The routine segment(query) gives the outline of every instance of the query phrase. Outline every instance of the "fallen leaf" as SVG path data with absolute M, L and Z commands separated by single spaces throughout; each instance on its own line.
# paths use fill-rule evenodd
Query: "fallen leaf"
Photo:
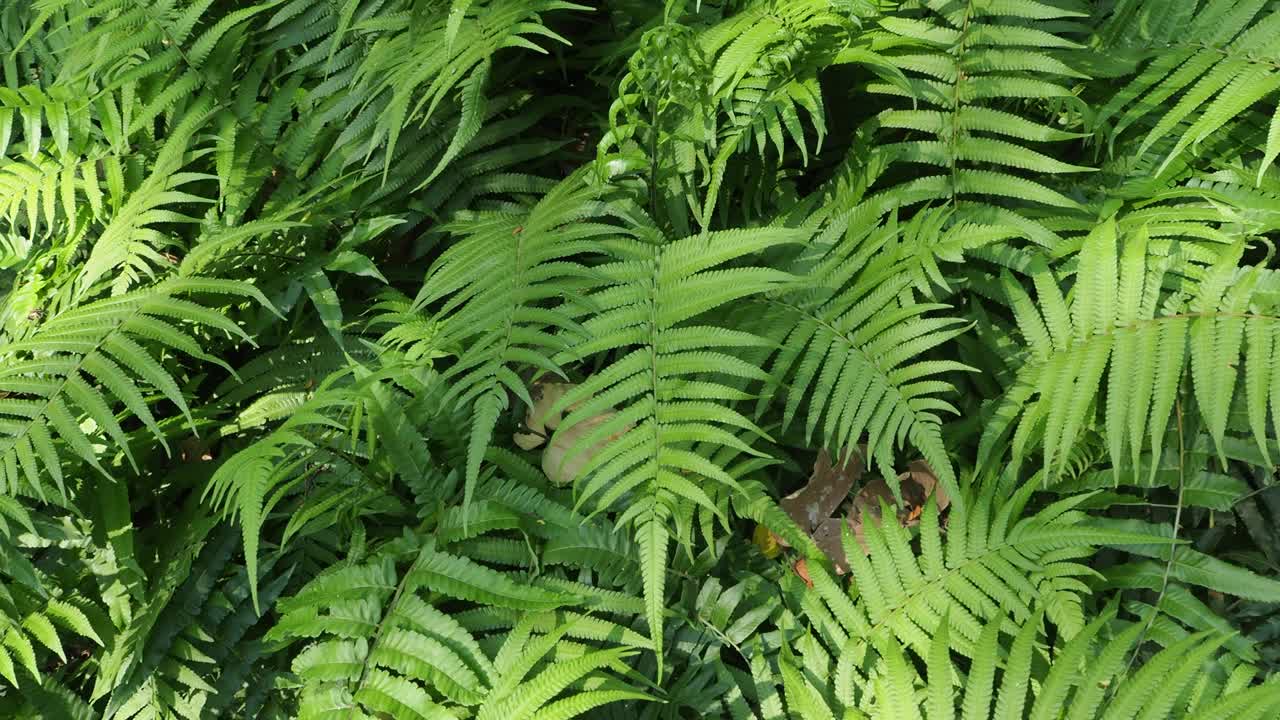
M 794 564 L 793 568 L 799 577 L 804 581 L 807 586 L 811 588 L 814 586 L 807 569 L 807 559 L 801 558 Z
M 860 446 L 856 452 L 846 453 L 838 465 L 833 465 L 830 455 L 826 449 L 821 449 L 808 482 L 804 487 L 781 500 L 779 505 L 804 530 L 811 533 L 824 523 L 846 501 L 853 486 L 861 477 L 865 467 L 863 457 L 865 446 Z
M 904 506 L 897 511 L 897 522 L 904 527 L 916 526 L 930 496 L 934 496 L 940 512 L 949 506 L 950 500 L 929 465 L 923 459 L 910 462 L 907 472 L 899 474 L 896 479 L 900 490 Z M 892 507 L 896 506 L 892 491 L 882 478 L 878 478 L 860 491 L 853 501 L 847 520 L 852 528 L 855 539 L 866 555 L 869 551 L 865 543 L 863 525 L 869 518 L 879 522 L 881 518 L 881 501 Z M 832 556 L 838 568 L 846 559 L 842 550 L 838 556 Z
M 856 452 L 847 453 L 838 464 L 833 464 L 830 455 L 825 449 L 820 451 L 808 484 L 780 501 L 780 505 L 790 518 L 809 534 L 816 544 L 832 561 L 838 574 L 847 572 L 848 564 L 842 541 L 842 528 L 847 525 L 864 553 L 868 552 L 864 537 L 863 524 L 868 520 L 880 521 L 882 500 L 887 506 L 896 507 L 894 495 L 888 483 L 882 478 L 873 479 L 855 495 L 844 517 L 832 516 L 848 498 L 852 489 L 864 472 L 866 447 L 860 445 Z M 928 464 L 921 459 L 909 463 L 907 471 L 896 476 L 904 505 L 897 510 L 897 522 L 905 528 L 918 524 L 928 497 L 935 496 L 939 511 L 948 508 L 950 500 Z M 772 542 L 783 547 L 788 547 L 784 540 L 766 529 Z M 807 567 L 797 563 L 796 569 L 808 583 Z M 761 528 L 757 528 L 756 545 L 767 546 L 758 538 Z
M 547 383 L 535 383 L 532 393 L 535 404 L 527 412 L 524 427 L 530 431 L 526 433 L 517 432 L 513 437 L 514 442 L 524 450 L 532 450 L 544 444 L 551 431 L 558 426 L 562 418 L 562 412 L 550 413 L 552 406 L 574 385 L 567 383 Z
M 577 424 L 564 433 L 553 435 L 563 419 L 564 412 L 573 412 L 586 398 L 561 411 L 552 412 L 552 407 L 575 385 L 570 383 L 537 383 L 533 389 L 534 404 L 527 413 L 524 426 L 528 432 L 517 432 L 512 439 L 521 449 L 532 450 L 543 445 L 550 436 L 552 441 L 543 452 L 541 466 L 548 478 L 556 485 L 567 485 L 575 479 L 594 456 L 632 427 L 628 424 L 595 442 L 566 461 L 565 457 L 582 438 L 590 434 L 617 415 L 612 408 Z
M 781 547 L 776 536 L 764 525 L 757 525 L 753 535 L 753 541 L 760 549 L 766 558 L 772 559 L 777 557 L 781 552 Z
M 936 495 L 940 511 L 948 507 L 950 501 L 944 489 L 939 486 L 936 476 L 926 462 L 917 459 L 909 464 L 908 471 L 900 474 L 896 478 L 905 507 L 899 510 L 899 521 L 906 526 L 914 525 L 922 511 L 926 502 L 931 495 Z M 879 519 L 881 499 L 890 506 L 896 505 L 892 490 L 882 478 L 877 478 L 860 491 L 854 499 L 849 517 L 853 521 L 865 512 L 869 512 Z
M 817 546 L 832 560 L 837 572 L 841 574 L 847 572 L 846 556 L 842 544 L 842 526 L 849 522 L 847 518 L 829 518 L 810 534 Z
M 608 411 L 576 424 L 566 432 L 556 434 L 542 455 L 542 469 L 549 479 L 557 485 L 566 485 L 574 481 L 593 458 L 616 439 L 633 427 L 629 423 L 614 432 L 600 438 L 586 448 L 565 459 L 580 439 L 593 433 L 597 428 L 613 419 L 616 413 L 612 411 Z

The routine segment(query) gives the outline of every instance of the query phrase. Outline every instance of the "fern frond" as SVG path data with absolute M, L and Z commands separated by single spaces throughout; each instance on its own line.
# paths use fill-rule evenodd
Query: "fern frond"
M 997 200 L 1020 206 L 1030 203 L 1069 209 L 1080 207 L 1076 200 L 1040 181 L 1024 177 L 1024 171 L 1041 175 L 1085 172 L 1092 168 L 1061 162 L 1016 141 L 1051 142 L 1073 137 L 1041 121 L 998 104 L 1002 100 L 1071 104 L 1076 98 L 1066 82 L 1081 75 L 1058 55 L 1080 45 L 1066 37 L 1071 26 L 1063 20 L 1081 15 L 1076 11 L 1040 3 L 922 2 L 910 13 L 895 13 L 877 19 L 884 34 L 873 47 L 884 46 L 883 55 L 908 78 L 905 88 L 889 82 L 869 82 L 867 90 L 882 96 L 911 98 L 912 109 L 886 109 L 868 122 L 866 131 L 912 130 L 916 138 L 878 146 L 874 151 L 890 162 L 925 166 L 908 185 L 916 187 L 903 204 L 938 199 L 952 203 L 965 216 Z M 1047 230 L 1040 225 L 1034 232 L 1043 236 Z M 888 188 L 885 197 L 901 191 Z
M 723 304 L 773 290 L 792 276 L 760 266 L 721 268 L 725 263 L 785 243 L 799 242 L 806 234 L 801 230 L 757 229 L 690 237 L 657 246 L 634 239 L 614 244 L 616 261 L 595 268 L 607 285 L 585 299 L 602 309 L 583 323 L 587 339 L 569 351 L 579 357 L 616 350 L 618 359 L 564 395 L 552 412 L 575 406 L 558 425 L 553 440 L 604 409 L 617 405 L 622 407 L 615 417 L 579 437 L 563 458 L 566 463 L 599 441 L 617 435 L 603 450 L 590 458 L 580 472 L 578 499 L 605 509 L 624 497 L 633 498 L 619 522 L 636 525 L 651 635 L 661 657 L 663 589 L 671 519 L 678 506 L 699 507 L 724 517 L 710 496 L 692 478 L 701 478 L 735 490 L 738 481 L 703 454 L 718 446 L 755 453 L 729 429 L 744 429 L 762 438 L 765 434 L 752 421 L 722 402 L 746 398 L 729 383 L 737 379 L 769 381 L 766 373 L 730 354 L 735 347 L 763 347 L 768 341 L 752 334 L 689 322 Z M 695 382 L 685 379 L 693 373 L 705 379 Z
M 147 716 L 145 710 L 162 715 L 202 706 L 210 710 L 229 704 L 259 656 L 250 649 L 259 615 L 252 607 L 245 568 L 229 562 L 236 535 L 231 528 L 222 527 L 196 560 L 193 574 L 170 596 L 162 593 L 146 611 L 153 615 L 158 631 L 151 633 L 141 647 L 134 647 L 134 664 L 118 679 L 105 716 L 114 720 Z M 291 573 L 286 571 L 264 581 L 262 601 L 269 606 L 286 589 Z M 235 568 L 224 577 L 222 572 Z
M 820 427 L 825 447 L 852 447 L 866 433 L 870 456 L 883 468 L 893 468 L 893 447 L 907 437 L 924 454 L 952 497 L 962 497 L 953 468 L 941 441 L 939 413 L 957 411 L 938 396 L 952 387 L 940 378 L 944 373 L 967 370 L 967 366 L 949 360 L 924 360 L 919 357 L 963 331 L 962 321 L 930 314 L 947 306 L 913 301 L 909 291 L 917 279 L 913 267 L 918 244 L 901 239 L 896 221 L 885 226 L 835 245 L 818 261 L 813 276 L 816 288 L 781 297 L 777 302 L 783 311 L 774 340 L 778 349 L 768 369 L 775 379 L 789 383 L 783 419 L 784 429 L 794 419 L 803 401 L 809 400 L 804 432 L 808 438 Z M 773 393 L 767 390 L 761 406 Z
M 1086 239 L 1067 312 L 1052 271 L 1042 266 L 1033 275 L 1043 307 L 1041 320 L 1011 276 L 1004 282 L 1025 333 L 1034 340 L 1033 357 L 1019 372 L 1019 383 L 1039 393 L 1038 399 L 1025 409 L 1017 433 L 1023 437 L 1043 425 L 1044 466 L 1050 480 L 1063 471 L 1066 457 L 1082 431 L 1093 425 L 1098 405 L 1105 417 L 1105 429 L 1113 466 L 1132 469 L 1145 464 L 1153 474 L 1160 463 L 1163 440 L 1187 367 L 1198 408 L 1222 460 L 1228 409 L 1237 392 L 1240 354 L 1247 354 L 1244 387 L 1254 438 L 1266 454 L 1271 431 L 1266 427 L 1264 363 L 1271 363 L 1265 338 L 1278 327 L 1269 302 L 1254 294 L 1260 268 L 1236 268 L 1238 253 L 1229 253 L 1207 269 L 1190 266 L 1201 278 L 1184 283 L 1185 291 L 1167 294 L 1163 291 L 1169 259 L 1151 255 L 1147 234 L 1140 230 L 1124 239 L 1123 259 L 1117 260 L 1117 227 L 1113 218 L 1099 225 Z M 989 427 L 984 442 L 990 442 L 1008 427 L 1006 421 Z M 1008 397 L 1012 408 L 1025 404 L 1029 396 Z M 1054 347 L 1046 346 L 1041 327 L 1048 326 Z M 1148 441 L 1152 452 L 1149 462 L 1139 460 Z M 1253 341 L 1244 342 L 1247 327 Z M 1105 400 L 1095 400 L 1105 390 Z
M 475 119 L 485 79 L 486 58 L 502 47 L 520 47 L 540 53 L 547 52 L 531 38 L 541 37 L 560 42 L 567 42 L 539 21 L 540 14 L 562 10 L 585 10 L 589 8 L 560 0 L 541 0 L 534 2 L 492 1 L 472 4 L 459 21 L 444 23 L 415 21 L 409 13 L 390 16 L 381 28 L 385 34 L 357 68 L 352 81 L 367 89 L 365 102 L 360 106 L 360 115 L 373 118 L 370 136 L 363 141 L 365 158 L 376 148 L 385 145 L 384 177 L 404 126 L 428 121 L 437 107 L 457 87 L 462 85 L 465 110 L 450 146 L 464 146 L 476 132 Z M 448 149 L 437 167 L 445 167 L 451 155 Z M 423 43 L 426 32 L 440 41 Z
M 83 152 L 93 143 L 91 114 L 93 109 L 92 97 L 87 88 L 77 89 L 70 85 L 55 85 L 48 88 L 30 85 L 19 88 L 7 87 L 0 90 L 0 158 L 9 155 L 9 146 L 20 138 L 28 161 L 35 161 L 43 148 L 45 139 L 50 140 L 60 159 L 67 160 Z
M 626 670 L 621 660 L 633 652 L 624 647 L 606 647 L 544 664 L 543 659 L 567 635 L 602 640 L 603 628 L 574 633 L 579 624 L 589 626 L 599 621 L 555 613 L 527 613 L 520 603 L 550 593 L 435 549 L 430 542 L 420 548 L 411 567 L 402 574 L 389 554 L 366 563 L 337 566 L 282 602 L 283 616 L 268 637 L 287 642 L 317 638 L 295 657 L 294 670 L 304 682 L 300 700 L 300 717 L 322 717 L 335 698 L 345 698 L 343 707 L 422 717 L 451 717 L 463 709 L 480 717 L 573 717 L 603 703 L 648 698 L 613 677 Z M 492 656 L 455 616 L 443 613 L 423 598 L 432 587 L 454 596 L 483 603 L 507 596 L 517 617 L 498 652 Z M 573 600 L 567 594 L 547 607 Z
M 1114 607 L 1107 610 L 1079 634 L 1049 642 L 1039 614 L 1013 632 L 1006 633 L 1007 619 L 999 615 L 982 625 L 975 657 L 960 670 L 951 659 L 957 649 L 946 626 L 940 627 L 930 648 L 915 662 L 910 648 L 889 634 L 858 639 L 833 650 L 833 655 L 816 666 L 796 667 L 785 650 L 777 660 L 778 672 L 768 682 L 782 685 L 787 708 L 769 717 L 799 718 L 860 716 L 860 708 L 872 709 L 874 717 L 921 718 L 927 720 L 1070 717 L 1085 720 L 1096 718 L 1208 718 L 1228 708 L 1244 717 L 1263 717 L 1280 705 L 1280 696 L 1271 683 L 1248 686 L 1252 670 L 1240 674 L 1242 682 L 1234 686 L 1205 682 L 1205 667 L 1223 672 L 1215 657 L 1223 636 L 1197 633 L 1154 655 L 1130 675 L 1125 662 L 1143 626 L 1116 624 Z M 855 696 L 841 696 L 832 668 L 852 667 L 854 663 L 868 673 Z M 1119 625 L 1111 636 L 1100 632 L 1107 623 Z M 952 684 L 958 675 L 962 692 L 953 692 Z
M 1168 35 L 1160 42 L 1158 55 L 1149 47 L 1140 48 L 1148 65 L 1104 104 L 1094 121 L 1112 147 L 1131 125 L 1147 129 L 1135 153 L 1142 155 L 1170 134 L 1177 134 L 1177 142 L 1167 151 L 1155 174 L 1162 175 L 1174 159 L 1239 118 L 1257 102 L 1273 97 L 1280 86 L 1280 76 L 1275 73 L 1273 38 L 1280 26 L 1280 17 L 1260 2 L 1214 2 L 1174 33 L 1169 25 L 1160 29 Z M 1129 12 L 1149 12 L 1148 3 L 1134 3 Z M 1114 117 L 1114 127 L 1107 126 Z
M 156 360 L 156 350 L 174 351 L 195 359 L 221 363 L 207 353 L 182 324 L 224 332 L 233 338 L 248 339 L 244 331 L 220 313 L 183 297 L 212 294 L 268 302 L 252 285 L 232 281 L 187 279 L 175 280 L 113 298 L 92 302 L 52 317 L 26 339 L 4 345 L 5 368 L 0 374 L 0 387 L 6 394 L 4 431 L 0 441 L 4 484 L 9 494 L 32 494 L 46 499 L 46 481 L 50 478 L 63 496 L 63 463 L 54 442 L 59 439 L 76 457 L 105 474 L 106 470 L 80 419 L 85 417 L 133 463 L 129 440 L 116 417 L 114 408 L 121 405 L 140 420 L 163 445 L 166 441 L 142 393 L 140 382 L 153 387 L 191 419 L 187 404 L 173 376 Z
M 417 342 L 411 352 L 420 357 L 435 350 L 458 347 L 462 352 L 458 362 L 445 371 L 444 378 L 453 382 L 448 397 L 473 408 L 465 480 L 468 505 L 499 414 L 507 408 L 509 393 L 533 406 L 527 387 L 516 371 L 524 368 L 564 375 L 554 358 L 566 345 L 558 333 L 576 331 L 577 297 L 601 282 L 575 255 L 599 252 L 619 231 L 601 220 L 606 208 L 600 202 L 600 189 L 592 185 L 589 170 L 583 170 L 554 188 L 527 212 L 478 214 L 458 220 L 451 229 L 461 237 L 433 266 L 408 312 L 437 307 L 430 343 Z M 394 334 L 388 342 L 404 343 Z

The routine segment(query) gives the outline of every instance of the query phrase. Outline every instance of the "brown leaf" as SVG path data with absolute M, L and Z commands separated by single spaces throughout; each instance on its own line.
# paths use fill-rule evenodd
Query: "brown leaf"
M 818 528 L 811 533 L 812 538 L 817 546 L 832 560 L 837 572 L 841 574 L 847 572 L 846 556 L 842 546 L 841 529 L 848 521 L 847 519 L 832 517 L 823 522 Z
M 532 389 L 534 404 L 528 411 L 524 425 L 533 432 L 515 434 L 513 440 L 522 449 L 531 450 L 542 445 L 550 434 L 559 424 L 562 418 L 562 412 L 550 413 L 552 406 L 574 385 L 569 383 L 560 383 L 547 382 L 535 384 Z
M 843 527 L 847 524 L 859 546 L 867 553 L 862 524 L 868 519 L 880 520 L 882 502 L 891 507 L 896 507 L 896 501 L 888 483 L 882 478 L 875 478 L 856 494 L 845 517 L 833 517 L 865 470 L 863 458 L 867 450 L 864 444 L 856 452 L 846 453 L 838 466 L 832 463 L 830 455 L 825 449 L 820 451 L 808 483 L 801 489 L 781 500 L 780 505 L 790 518 L 809 534 L 816 544 L 832 561 L 838 574 L 847 572 L 848 564 L 841 538 Z M 928 464 L 921 459 L 908 464 L 908 470 L 895 478 L 903 498 L 903 507 L 897 509 L 896 521 L 905 528 L 917 525 L 924 506 L 930 496 L 935 496 L 939 511 L 948 508 L 950 501 Z M 773 534 L 773 540 L 786 548 L 785 541 Z M 801 573 L 801 566 L 797 563 L 797 572 L 807 579 L 807 570 Z
M 808 483 L 804 487 L 781 500 L 779 505 L 804 531 L 812 533 L 830 517 L 848 497 L 850 490 L 861 477 L 864 467 L 862 456 L 866 446 L 860 446 L 857 452 L 846 453 L 839 465 L 833 465 L 830 455 L 825 448 L 820 451 Z
M 597 428 L 613 419 L 617 413 L 612 411 L 607 411 L 574 425 L 566 432 L 556 434 L 542 455 L 542 469 L 549 479 L 557 485 L 565 485 L 574 481 L 589 462 L 610 443 L 633 427 L 628 424 L 609 434 L 600 438 L 588 447 L 565 459 L 580 439 L 593 433 Z
M 570 412 L 580 406 L 586 399 L 570 406 L 563 411 L 551 412 L 552 408 L 575 384 L 547 382 L 536 384 L 533 389 L 534 406 L 528 411 L 524 425 L 530 432 L 516 433 L 512 439 L 522 449 L 531 450 L 541 446 L 551 437 L 551 442 L 543 452 L 541 465 L 544 472 L 555 485 L 565 485 L 571 483 L 594 456 L 604 449 L 608 444 L 631 428 L 630 423 L 598 440 L 566 461 L 566 456 L 576 443 L 616 416 L 616 412 L 611 409 L 578 423 L 567 431 L 553 436 L 553 432 L 561 423 L 565 411 Z
M 804 581 L 807 586 L 811 588 L 814 586 L 807 569 L 807 560 L 801 557 L 793 566 L 794 570 L 800 578 Z
M 904 527 L 911 527 L 917 524 L 929 497 L 934 495 L 940 512 L 949 506 L 950 500 L 929 465 L 923 459 L 910 462 L 908 472 L 900 473 L 897 478 L 904 505 L 897 509 L 897 522 Z M 847 520 L 854 531 L 854 535 L 864 554 L 868 552 L 864 538 L 863 525 L 868 519 L 881 520 L 881 499 L 887 506 L 896 507 L 896 502 L 888 484 L 880 477 L 859 492 L 854 499 Z

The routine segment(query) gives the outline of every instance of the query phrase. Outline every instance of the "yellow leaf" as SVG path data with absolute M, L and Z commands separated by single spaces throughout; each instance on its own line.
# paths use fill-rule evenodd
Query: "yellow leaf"
M 753 536 L 753 542 L 759 547 L 766 558 L 772 559 L 777 557 L 781 553 L 781 549 L 776 538 L 770 530 L 763 525 L 757 524 Z

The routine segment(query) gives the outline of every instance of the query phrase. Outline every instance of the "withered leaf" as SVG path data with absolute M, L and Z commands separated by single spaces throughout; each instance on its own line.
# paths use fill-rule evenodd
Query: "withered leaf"
M 577 424 L 566 432 L 551 436 L 563 419 L 563 411 L 551 412 L 551 408 L 575 385 L 568 383 L 540 383 L 534 386 L 534 405 L 526 414 L 525 427 L 530 432 L 514 434 L 513 440 L 521 449 L 532 450 L 546 443 L 548 437 L 552 437 L 552 441 L 543 452 L 541 466 L 547 477 L 556 485 L 565 485 L 571 483 L 588 463 L 611 442 L 633 427 L 629 424 L 597 440 L 588 447 L 576 453 L 566 461 L 566 457 L 580 439 L 590 435 L 617 415 L 615 411 L 607 410 Z M 577 408 L 585 399 L 566 408 L 570 412 Z
M 513 437 L 514 442 L 524 450 L 531 450 L 542 445 L 550 434 L 559 424 L 562 418 L 562 412 L 550 413 L 551 408 L 574 384 L 546 382 L 534 384 L 532 393 L 534 404 L 527 412 L 524 427 L 530 431 L 526 433 L 516 432 Z
M 607 411 L 572 426 L 567 432 L 557 433 L 543 453 L 541 466 L 548 478 L 557 485 L 565 485 L 574 481 L 590 461 L 613 441 L 633 427 L 628 424 L 609 434 L 596 440 L 588 447 L 566 458 L 580 439 L 592 434 L 601 426 L 614 418 L 617 412 Z
M 842 517 L 833 517 L 863 473 L 866 447 L 861 445 L 856 452 L 847 453 L 838 465 L 832 463 L 829 453 L 824 449 L 820 452 L 809 480 L 805 487 L 782 500 L 780 504 L 789 517 L 809 533 L 815 543 L 832 561 L 838 573 L 848 572 L 848 564 L 842 542 L 842 528 L 847 525 L 864 553 L 868 552 L 864 537 L 864 522 L 881 519 L 881 503 L 896 508 L 894 496 L 889 484 L 882 478 L 875 478 L 856 494 L 846 515 Z M 897 510 L 896 521 L 903 527 L 915 526 L 929 497 L 934 496 L 940 512 L 949 506 L 950 500 L 929 465 L 923 459 L 910 462 L 907 472 L 899 474 L 896 479 L 905 505 Z M 785 546 L 775 535 L 774 540 Z
M 945 510 L 951 501 L 929 465 L 923 459 L 910 462 L 908 471 L 900 474 L 896 478 L 905 505 L 897 510 L 897 522 L 903 527 L 917 526 L 922 511 L 930 496 L 935 496 L 939 511 Z M 864 523 L 868 521 L 881 521 L 881 502 L 890 507 L 896 507 L 892 491 L 883 478 L 877 478 L 860 491 L 855 498 L 845 521 L 849 523 L 856 541 L 864 554 L 869 552 L 864 537 Z M 843 572 L 847 569 L 847 559 L 837 536 L 834 554 L 823 548 L 836 565 L 838 571 Z
M 864 470 L 863 454 L 866 446 L 860 446 L 857 451 L 846 453 L 838 465 L 833 465 L 830 455 L 826 449 L 821 449 L 808 482 L 804 487 L 781 500 L 779 505 L 804 530 L 811 533 L 828 520 L 847 498 L 853 486 L 861 477 Z

